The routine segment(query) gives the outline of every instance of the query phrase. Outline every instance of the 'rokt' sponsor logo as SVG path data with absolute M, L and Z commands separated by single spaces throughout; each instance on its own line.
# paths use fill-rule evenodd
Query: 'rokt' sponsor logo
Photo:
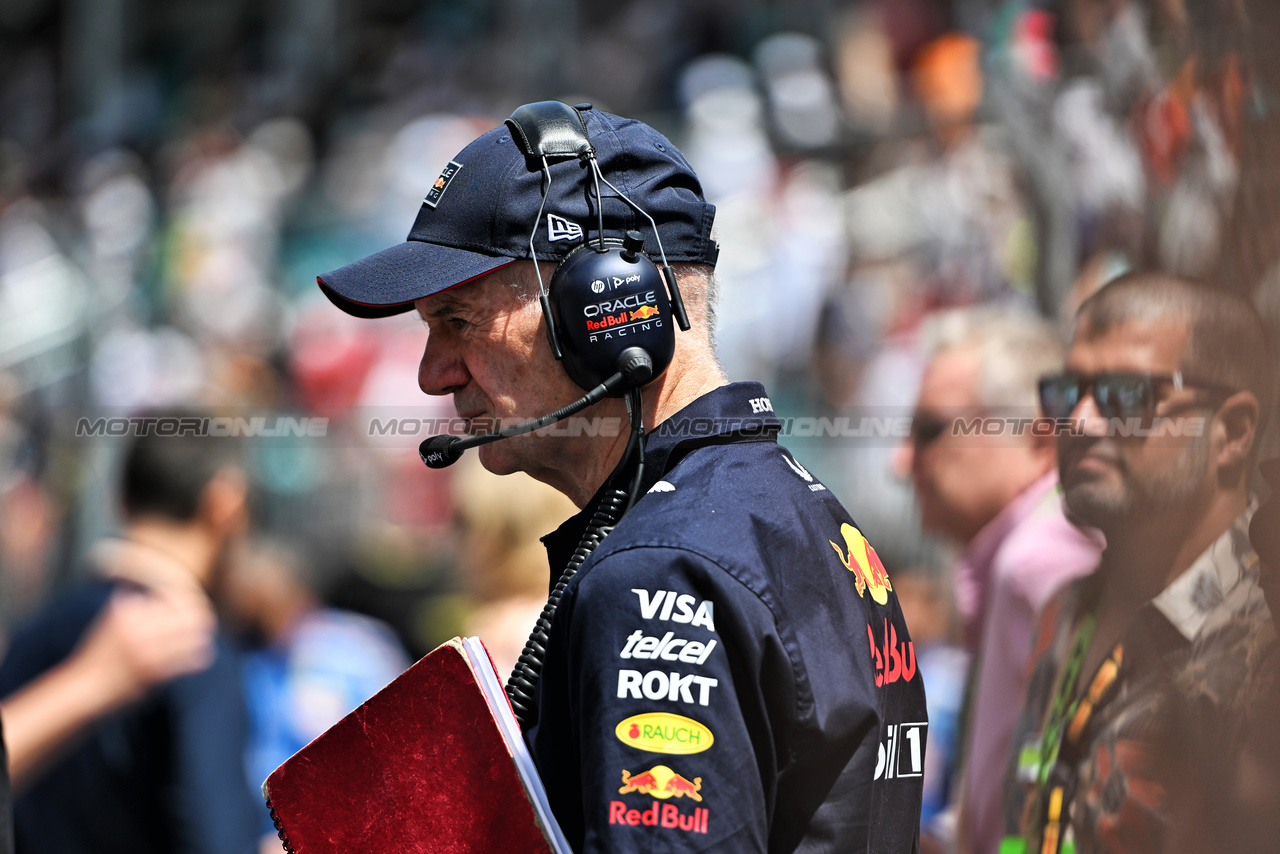
M 719 685 L 717 679 L 694 675 L 684 675 L 676 672 L 650 671 L 643 673 L 636 670 L 623 669 L 618 672 L 617 698 L 647 699 L 689 703 L 694 703 L 692 687 L 697 686 L 700 690 L 696 701 L 703 706 L 708 706 L 710 689 Z

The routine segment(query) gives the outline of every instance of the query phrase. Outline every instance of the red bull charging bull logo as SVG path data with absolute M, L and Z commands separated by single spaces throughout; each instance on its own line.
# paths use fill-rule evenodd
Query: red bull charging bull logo
M 883 605 L 888 602 L 888 593 L 893 589 L 887 573 L 874 549 L 865 538 L 860 531 L 848 523 L 844 523 L 840 528 L 847 548 L 847 555 L 834 541 L 829 541 L 845 567 L 854 573 L 856 590 L 861 598 L 868 589 L 875 603 Z
M 619 794 L 637 792 L 665 800 L 674 797 L 687 797 L 700 802 L 701 777 L 697 777 L 691 782 L 665 765 L 658 765 L 645 772 L 633 777 L 628 770 L 622 770 L 622 781 L 624 785 L 619 790 Z
M 621 772 L 623 785 L 618 794 L 640 793 L 654 798 L 649 807 L 643 810 L 631 808 L 623 801 L 609 801 L 609 824 L 644 825 L 706 834 L 709 820 L 709 809 L 695 806 L 691 813 L 685 813 L 674 803 L 661 803 L 660 801 L 676 798 L 688 798 L 696 802 L 701 802 L 702 777 L 696 777 L 692 782 L 664 765 L 657 765 L 645 772 L 633 776 L 626 769 Z
M 656 307 L 650 305 L 646 305 L 636 310 L 630 312 L 630 320 L 634 321 L 641 320 L 646 320 L 660 313 Z

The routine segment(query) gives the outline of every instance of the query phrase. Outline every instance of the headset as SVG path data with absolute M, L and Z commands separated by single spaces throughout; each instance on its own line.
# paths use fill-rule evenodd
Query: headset
M 576 247 L 557 267 L 546 286 L 538 269 L 540 298 L 553 354 L 564 363 L 567 372 L 584 390 L 596 386 L 618 370 L 618 356 L 629 347 L 640 347 L 651 356 L 655 378 L 669 365 L 674 349 L 673 314 L 684 332 L 690 327 L 674 272 L 667 261 L 656 223 L 651 216 L 603 176 L 580 109 L 553 100 L 518 107 L 505 122 L 531 171 L 540 169 L 544 179 L 541 203 L 530 234 L 530 256 L 535 257 L 534 238 L 551 186 L 550 161 L 577 158 L 588 168 L 597 219 L 597 237 Z M 643 251 L 644 240 L 638 231 L 628 231 L 624 240 L 605 237 L 602 183 L 651 225 L 662 262 L 662 271 Z
M 540 204 L 528 241 L 539 284 L 539 298 L 552 353 L 586 394 L 575 402 L 544 417 L 485 434 L 464 438 L 448 435 L 427 438 L 418 449 L 423 462 L 434 469 L 452 464 L 466 448 L 526 433 L 563 419 L 608 396 L 625 396 L 632 427 L 626 449 L 601 491 L 601 499 L 573 555 L 556 582 L 505 687 L 517 719 L 525 729 L 532 723 L 535 691 L 554 614 L 565 588 L 580 566 L 637 500 L 645 469 L 641 389 L 665 371 L 673 358 L 675 345 L 673 318 L 683 331 L 691 329 L 676 277 L 666 257 L 655 220 L 603 176 L 580 109 L 552 100 L 518 107 L 505 122 L 530 171 L 541 171 L 543 180 Z M 588 204 L 595 202 L 597 235 L 571 250 L 545 283 L 533 244 L 553 181 L 549 164 L 574 158 L 588 169 Z M 602 184 L 651 225 L 662 267 L 643 252 L 644 236 L 632 229 L 621 239 L 605 237 Z
M 607 396 L 619 396 L 646 385 L 668 368 L 676 347 L 673 318 L 683 332 L 691 328 L 674 271 L 667 260 L 655 219 L 603 176 L 582 115 L 584 109 L 550 100 L 518 107 L 505 122 L 531 173 L 539 170 L 543 177 L 541 201 L 530 231 L 529 248 L 539 284 L 539 299 L 552 353 L 569 375 L 587 394 L 574 403 L 546 416 L 489 433 L 463 438 L 446 435 L 431 437 L 420 444 L 421 461 L 433 469 L 451 465 L 469 448 L 536 430 L 568 417 Z M 551 163 L 577 158 L 589 171 L 588 204 L 595 203 L 597 235 L 574 248 L 557 266 L 547 283 L 538 264 L 534 241 L 552 185 Z M 644 252 L 644 236 L 630 229 L 622 239 L 605 237 L 601 183 L 651 225 L 661 262 L 661 268 Z

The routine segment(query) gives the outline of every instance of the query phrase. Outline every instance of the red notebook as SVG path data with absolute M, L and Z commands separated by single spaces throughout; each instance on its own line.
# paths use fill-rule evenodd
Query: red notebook
M 286 851 L 302 854 L 354 854 L 361 852 L 431 852 L 435 854 L 486 854 L 498 852 L 572 854 L 547 804 L 547 799 L 489 655 L 477 638 L 454 638 L 418 661 L 394 681 L 278 767 L 263 784 L 263 792 Z

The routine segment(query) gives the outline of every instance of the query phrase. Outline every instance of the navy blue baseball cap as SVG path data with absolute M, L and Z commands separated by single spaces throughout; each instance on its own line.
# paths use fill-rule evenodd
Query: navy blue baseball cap
M 359 317 L 385 317 L 413 309 L 413 301 L 481 277 L 518 260 L 560 261 L 579 244 L 600 236 L 594 184 L 588 163 L 578 158 L 561 158 L 549 165 L 551 180 L 544 206 L 542 200 L 544 179 L 540 164 L 527 159 L 505 124 L 478 137 L 448 163 L 427 193 L 407 241 L 317 277 L 321 289 L 340 309 Z M 716 208 L 705 200 L 699 180 L 684 156 L 667 138 L 644 123 L 595 110 L 586 104 L 577 106 L 604 177 L 655 221 L 667 261 L 715 264 L 719 251 L 710 234 Z M 649 221 L 601 182 L 604 236 L 621 239 L 629 229 L 638 231 L 645 237 L 644 252 L 659 261 L 659 246 Z

